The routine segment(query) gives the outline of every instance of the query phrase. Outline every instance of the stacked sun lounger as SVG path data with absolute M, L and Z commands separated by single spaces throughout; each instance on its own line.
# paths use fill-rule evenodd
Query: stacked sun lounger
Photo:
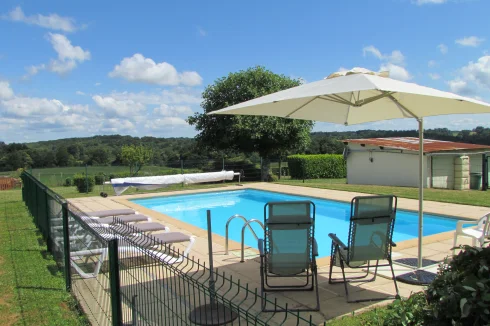
M 173 264 L 182 261 L 189 253 L 195 241 L 195 237 L 179 232 L 171 232 L 168 227 L 160 223 L 152 222 L 150 217 L 130 209 L 98 211 L 87 213 L 82 217 L 85 227 L 74 225 L 70 226 L 71 265 L 82 278 L 94 278 L 99 274 L 102 263 L 106 260 L 108 249 L 105 241 L 100 241 L 101 238 L 106 240 L 119 239 L 119 253 L 127 252 L 141 255 L 142 251 L 136 248 L 143 248 L 153 257 L 166 264 Z M 165 252 L 166 246 L 185 242 L 189 242 L 183 252 L 176 257 Z M 82 269 L 80 264 L 83 260 L 87 263 L 90 258 L 95 264 L 92 272 L 88 272 Z M 94 230 L 86 231 L 87 226 Z M 59 229 L 63 226 L 55 226 Z

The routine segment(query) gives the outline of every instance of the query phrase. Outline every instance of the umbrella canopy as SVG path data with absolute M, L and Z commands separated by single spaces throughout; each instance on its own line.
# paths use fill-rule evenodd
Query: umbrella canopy
M 208 114 L 255 115 L 271 116 L 327 122 L 347 125 L 401 118 L 416 118 L 419 124 L 419 219 L 418 268 L 422 267 L 423 207 L 423 117 L 453 114 L 490 113 L 490 104 L 473 99 L 415 84 L 400 81 L 388 78 L 386 73 L 375 73 L 362 68 L 354 68 L 353 70 L 335 73 L 322 80 L 306 84 L 271 94 L 215 111 Z

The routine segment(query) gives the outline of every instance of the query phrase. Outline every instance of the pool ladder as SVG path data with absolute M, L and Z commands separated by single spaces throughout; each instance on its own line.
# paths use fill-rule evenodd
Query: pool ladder
M 228 252 L 229 228 L 229 226 L 230 222 L 236 218 L 238 218 L 242 219 L 245 223 L 242 228 L 241 233 L 241 258 L 240 262 L 244 262 L 244 237 L 245 229 L 248 227 L 252 233 L 256 240 L 258 240 L 258 237 L 255 232 L 250 225 L 252 223 L 258 223 L 264 230 L 264 226 L 263 224 L 260 220 L 256 219 L 252 219 L 248 220 L 243 216 L 238 214 L 235 214 L 229 218 L 226 224 L 225 239 L 225 253 L 227 256 Z

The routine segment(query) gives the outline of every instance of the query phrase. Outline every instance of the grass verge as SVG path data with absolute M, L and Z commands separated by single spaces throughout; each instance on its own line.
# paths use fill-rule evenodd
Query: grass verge
M 346 179 L 307 179 L 303 184 L 303 180 L 282 179 L 275 183 L 316 188 L 355 192 L 380 195 L 391 194 L 404 198 L 418 199 L 418 188 L 369 185 L 360 185 L 346 184 Z M 490 207 L 490 191 L 465 190 L 467 191 L 440 189 L 424 189 L 424 199 L 426 200 L 476 206 L 481 206 Z
M 46 251 L 46 247 L 31 218 L 21 198 L 21 190 L 0 191 L 0 325 L 84 325 L 88 324 L 84 316 L 80 315 L 75 308 L 75 301 L 69 293 L 65 291 L 64 279 L 51 255 Z

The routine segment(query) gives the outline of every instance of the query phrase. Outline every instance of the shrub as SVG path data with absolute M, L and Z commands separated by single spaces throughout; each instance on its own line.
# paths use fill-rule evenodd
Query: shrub
M 433 317 L 442 325 L 486 325 L 490 324 L 490 247 L 483 248 L 467 246 L 464 246 L 463 250 L 448 263 L 441 265 L 437 277 L 429 286 L 427 290 L 427 299 L 432 312 Z
M 346 164 L 342 155 L 332 154 L 319 154 L 317 155 L 292 155 L 287 157 L 289 171 L 291 178 L 296 179 L 334 178 L 346 178 Z
M 73 178 L 73 182 L 77 189 L 80 193 L 91 192 L 93 189 L 95 183 L 95 179 L 94 176 L 90 176 L 86 177 L 85 174 L 75 174 Z M 87 188 L 87 184 L 88 186 L 88 191 Z
M 96 185 L 103 185 L 105 177 L 103 174 L 98 174 L 94 176 L 95 184 Z
M 73 181 L 72 178 L 66 178 L 64 182 L 63 186 L 68 187 L 73 185 Z
M 398 299 L 388 306 L 387 312 L 384 318 L 383 324 L 388 326 L 395 325 L 424 325 L 427 314 L 427 300 L 424 292 L 418 292 L 413 294 L 407 299 Z

